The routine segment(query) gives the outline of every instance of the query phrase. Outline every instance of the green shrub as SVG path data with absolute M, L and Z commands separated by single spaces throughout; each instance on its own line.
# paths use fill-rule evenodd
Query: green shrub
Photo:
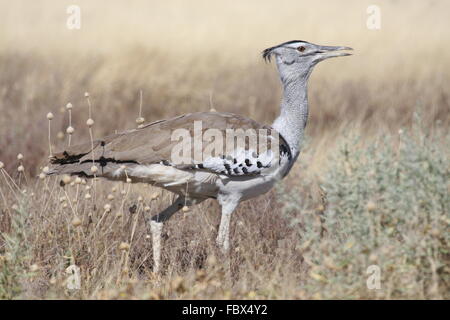
M 324 204 L 313 210 L 317 205 L 293 192 L 284 195 L 287 204 L 285 211 L 293 227 L 297 229 L 299 241 L 298 248 L 309 268 L 309 275 L 303 285 L 304 291 L 329 298 L 449 298 L 450 271 L 449 262 L 450 187 L 449 150 L 450 135 L 437 129 L 433 136 L 427 136 L 417 123 L 411 131 L 400 131 L 398 136 L 386 135 L 368 146 L 364 146 L 356 139 L 345 138 L 340 150 L 330 161 L 329 168 L 323 178 Z M 367 270 L 370 265 L 378 266 L 381 273 L 381 289 L 369 291 L 366 282 L 370 275 Z
M 26 245 L 26 232 L 28 229 L 26 223 L 26 217 L 28 214 L 24 206 L 20 206 L 20 208 L 17 208 L 14 213 L 11 225 L 11 229 L 9 233 L 4 232 L 0 232 L 0 242 L 2 246 L 0 250 L 0 300 L 7 299 L 19 299 L 22 292 L 22 282 L 29 274 L 27 268 L 29 257 Z

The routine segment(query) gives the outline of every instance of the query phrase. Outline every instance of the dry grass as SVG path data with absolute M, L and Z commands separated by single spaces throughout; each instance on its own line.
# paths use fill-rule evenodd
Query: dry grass
M 296 1 L 249 1 L 230 7 L 215 1 L 128 2 L 126 7 L 121 2 L 77 1 L 82 9 L 82 28 L 78 32 L 65 29 L 66 1 L 0 1 L 0 159 L 5 165 L 0 174 L 0 298 L 7 298 L 449 298 L 448 242 L 449 202 L 447 185 L 436 177 L 448 175 L 448 149 L 450 53 L 444 40 L 449 38 L 447 1 L 381 1 L 382 30 L 369 31 L 365 24 L 368 1 L 332 1 L 313 5 Z M 36 176 L 47 161 L 48 151 L 46 114 L 53 111 L 52 142 L 57 149 L 68 143 L 67 135 L 56 136 L 68 127 L 68 113 L 64 107 L 70 101 L 73 105 L 74 142 L 90 139 L 86 124 L 88 109 L 83 93 L 87 90 L 92 96 L 95 137 L 135 126 L 139 103 L 139 91 L 143 89 L 143 116 L 150 121 L 192 111 L 208 110 L 212 104 L 217 110 L 235 112 L 269 123 L 276 117 L 281 93 L 274 67 L 263 63 L 259 56 L 261 49 L 296 37 L 322 44 L 348 45 L 356 49 L 353 57 L 322 63 L 313 74 L 310 87 L 311 117 L 308 126 L 308 145 L 283 186 L 294 191 L 285 198 L 283 188 L 241 205 L 233 218 L 231 257 L 222 257 L 213 244 L 220 215 L 217 203 L 207 201 L 186 214 L 180 213 L 167 224 L 163 255 L 164 271 L 159 279 L 152 275 L 151 245 L 145 219 L 168 204 L 171 196 L 162 191 L 154 201 L 148 196 L 156 191 L 143 185 L 114 184 L 99 180 L 94 186 L 74 183 L 61 188 L 56 179 L 39 180 Z M 358 207 L 353 203 L 355 195 L 347 190 L 366 190 L 359 182 L 369 170 L 358 175 L 338 176 L 330 173 L 346 170 L 346 159 L 337 156 L 340 144 L 352 144 L 349 134 L 360 136 L 361 141 L 354 152 L 378 156 L 368 146 L 386 136 L 384 154 L 394 155 L 386 168 L 399 161 L 406 164 L 426 161 L 425 167 L 406 166 L 403 171 L 408 177 L 421 176 L 428 184 L 407 186 L 395 193 L 367 187 L 372 194 L 357 193 Z M 410 190 L 415 194 L 442 194 L 442 199 L 419 197 L 423 203 L 408 209 L 425 228 L 406 245 L 395 232 L 372 235 L 369 248 L 347 248 L 346 237 L 359 239 L 353 220 L 364 226 L 367 202 L 372 201 L 396 219 L 406 210 L 400 203 L 413 203 Z M 410 127 L 414 110 L 422 113 L 422 131 L 426 144 L 445 151 L 438 153 L 427 148 L 407 149 L 408 156 L 402 159 L 397 130 Z M 383 274 L 382 290 L 366 289 L 366 266 L 373 263 L 381 265 Z M 71 263 L 81 267 L 82 289 L 74 292 L 65 290 L 66 269 Z M 337 226 L 329 216 L 337 204 L 350 207 L 342 215 L 356 218 Z M 377 179 L 391 183 L 389 170 L 379 171 L 376 163 L 371 163 L 376 185 L 383 185 Z M 388 232 L 392 226 L 373 219 L 367 225 Z M 413 233 L 418 224 L 399 224 L 399 228 Z M 384 198 L 398 201 L 398 208 L 384 207 Z M 322 228 L 332 228 L 339 240 L 323 234 Z M 362 170 L 368 161 L 355 159 L 353 166 Z M 118 249 L 121 242 L 130 244 L 129 250 Z M 412 246 L 431 254 L 416 254 Z M 21 163 L 26 170 L 22 174 L 16 170 Z M 397 237 L 391 248 L 383 245 Z M 443 190 L 428 186 L 443 183 Z M 329 192 L 324 204 L 322 188 Z M 25 157 L 19 162 L 16 157 L 21 152 Z M 424 159 L 410 160 L 424 153 Z M 440 169 L 426 172 L 427 166 Z

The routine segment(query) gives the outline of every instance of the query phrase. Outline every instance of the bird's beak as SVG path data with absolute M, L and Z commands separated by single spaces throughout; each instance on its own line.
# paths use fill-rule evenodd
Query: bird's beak
M 351 55 L 351 53 L 346 52 L 342 52 L 340 51 L 347 50 L 353 50 L 352 48 L 343 46 L 319 46 L 317 51 L 318 51 L 317 57 L 318 56 L 318 61 L 324 60 L 329 58 L 347 56 Z

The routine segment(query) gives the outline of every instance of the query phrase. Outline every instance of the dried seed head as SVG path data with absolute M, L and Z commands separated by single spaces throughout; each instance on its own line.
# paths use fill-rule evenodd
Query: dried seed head
M 3 169 L 4 167 L 4 163 L 0 161 L 0 169 Z
M 121 244 L 120 242 L 119 249 L 119 250 L 123 250 L 126 251 L 130 249 L 130 245 L 128 243 L 124 242 L 122 242 Z
M 182 211 L 185 212 L 189 212 L 189 207 L 187 206 L 183 206 Z
M 149 206 L 145 206 L 144 209 L 144 211 L 148 212 L 149 210 L 150 212 L 150 207 Z
M 114 198 L 115 197 L 111 194 L 108 194 L 107 199 L 109 200 L 113 200 Z
M 73 106 L 70 102 L 68 103 L 67 103 L 66 107 L 69 111 L 70 110 L 74 107 Z
M 113 186 L 115 187 L 112 187 L 111 191 L 114 192 L 118 191 L 117 190 L 117 187 Z
M 84 95 L 87 99 L 89 97 L 89 93 L 87 92 L 85 92 Z
M 88 192 L 85 196 L 85 200 L 86 198 L 87 200 L 91 199 L 91 196 Z
M 64 184 L 69 184 L 71 181 L 71 177 L 68 175 L 64 175 L 62 178 L 62 180 Z
M 30 266 L 30 271 L 33 272 L 37 272 L 39 270 L 39 266 L 36 264 L 34 264 Z
M 111 205 L 110 204 L 106 204 L 104 205 L 104 209 L 106 212 L 110 212 L 111 210 Z
M 20 152 L 17 156 L 17 158 L 19 161 L 23 159 L 24 158 L 22 154 Z
M 351 174 L 352 176 L 352 168 L 350 164 L 348 163 L 350 162 L 345 162 L 345 164 L 344 165 L 346 174 L 350 176 Z
M 375 203 L 376 202 L 370 201 L 369 200 L 366 206 L 366 209 L 370 212 L 371 212 L 375 211 L 377 207 Z
M 148 235 L 145 235 L 146 240 L 147 239 L 150 239 L 151 237 L 151 236 L 147 234 Z
M 59 201 L 62 202 L 63 202 L 67 199 L 65 198 L 67 197 L 64 196 L 60 197 Z
M 39 175 L 39 179 L 43 180 L 44 178 L 45 180 L 46 175 L 44 173 L 40 173 Z
M 67 133 L 69 134 L 73 134 L 74 132 L 74 128 L 71 126 L 69 126 L 66 130 Z
M 20 165 L 17 169 L 19 173 L 20 172 L 24 172 L 24 166 Z
M 216 109 L 212 108 L 211 107 L 210 112 L 217 112 Z
M 116 214 L 116 218 L 117 217 L 119 218 L 123 216 L 122 212 L 117 212 Z
M 151 196 L 151 200 L 155 200 L 158 199 L 158 198 L 160 194 L 158 192 L 154 192 Z
M 87 185 L 86 184 L 85 189 L 87 191 L 91 189 L 91 186 Z
M 89 118 L 86 123 L 88 127 L 92 127 L 94 124 L 94 120 L 90 118 Z
M 67 208 L 67 204 L 65 201 L 62 206 L 63 208 Z
M 47 166 L 43 168 L 42 171 L 44 173 L 48 173 L 49 171 L 49 167 Z
M 57 134 L 57 138 L 61 140 L 64 139 L 64 133 L 61 131 L 60 130 Z
M 127 194 L 126 193 L 126 190 L 121 190 L 120 194 L 121 193 L 123 195 Z
M 139 196 L 137 200 L 139 201 L 137 202 L 143 202 L 143 197 L 141 196 Z
M 338 270 L 339 268 L 331 257 L 324 257 L 324 259 L 323 261 L 325 266 L 330 269 L 334 270 Z
M 82 179 L 80 177 L 76 177 L 74 182 L 76 183 L 74 184 L 81 184 L 82 183 Z
M 47 119 L 50 120 L 51 120 L 55 117 L 54 116 L 50 111 L 47 115 Z
M 81 219 L 77 216 L 75 216 L 72 221 L 73 222 L 71 222 L 74 227 L 77 227 L 81 225 L 82 223 Z
M 143 117 L 139 117 L 136 119 L 136 123 L 139 124 L 141 124 L 145 122 L 145 119 Z
M 129 178 L 127 178 L 126 181 L 127 183 L 131 183 L 133 181 Z
M 171 289 L 177 292 L 182 292 L 186 291 L 186 290 L 183 277 L 179 276 L 177 276 L 172 280 L 170 286 L 171 284 Z
M 440 230 L 436 228 L 434 228 L 430 230 L 430 234 L 435 237 L 439 237 L 441 234 Z
M 121 165 L 120 168 L 121 170 L 125 170 L 126 168 L 126 166 L 125 165 Z
M 93 165 L 95 166 L 92 166 L 90 170 L 91 170 L 92 173 L 96 173 L 98 170 L 97 166 Z
M 82 179 L 82 180 L 81 184 L 83 185 L 87 185 L 85 184 L 87 183 L 85 179 Z

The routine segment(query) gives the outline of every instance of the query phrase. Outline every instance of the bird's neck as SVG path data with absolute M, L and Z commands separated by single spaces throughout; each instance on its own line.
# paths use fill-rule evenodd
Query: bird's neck
M 282 78 L 282 80 L 284 91 L 281 106 L 280 116 L 273 122 L 273 128 L 279 132 L 289 145 L 295 160 L 298 155 L 304 138 L 304 132 L 307 122 L 308 114 L 307 82 L 308 78 L 307 76 L 288 80 Z

